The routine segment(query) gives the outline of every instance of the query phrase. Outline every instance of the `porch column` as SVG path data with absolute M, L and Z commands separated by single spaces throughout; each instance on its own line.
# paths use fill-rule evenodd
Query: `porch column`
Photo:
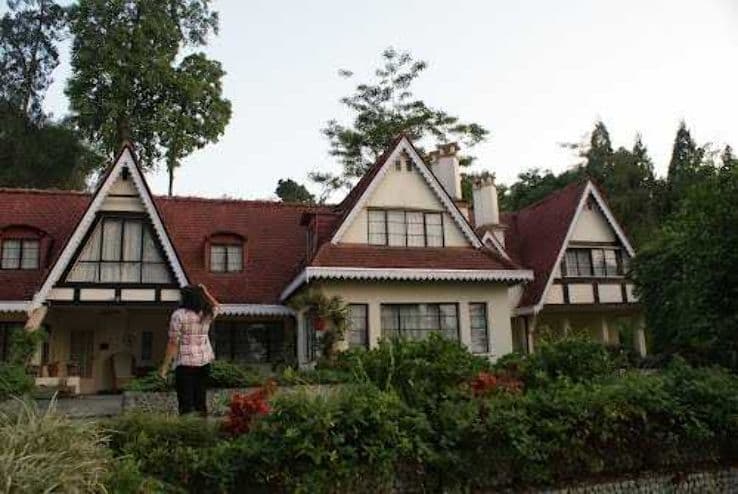
M 534 336 L 536 327 L 537 319 L 535 313 L 534 315 L 527 317 L 527 330 L 526 334 L 528 347 L 527 349 L 529 354 L 532 354 L 534 351 Z
M 307 339 L 306 328 L 306 317 L 307 309 L 302 309 L 296 313 L 295 317 L 296 321 L 296 330 L 297 336 L 296 340 L 297 347 L 296 352 L 297 356 L 298 366 L 301 366 L 307 363 L 308 359 L 305 351 Z
M 570 335 L 572 327 L 571 326 L 570 320 L 568 317 L 564 317 L 562 321 L 562 327 L 563 335 L 564 337 L 568 337 Z
M 609 343 L 609 327 L 607 319 L 605 316 L 601 316 L 600 321 L 600 336 L 602 343 L 607 344 Z
M 641 356 L 645 356 L 647 352 L 645 336 L 645 321 L 643 315 L 639 315 L 636 319 L 636 329 L 634 333 L 634 346 L 637 353 Z

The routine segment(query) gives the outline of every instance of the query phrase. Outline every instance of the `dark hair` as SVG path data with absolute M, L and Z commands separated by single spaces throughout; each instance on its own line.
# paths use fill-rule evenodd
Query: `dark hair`
M 213 306 L 204 294 L 203 290 L 200 286 L 192 285 L 181 288 L 181 298 L 180 307 L 200 314 L 204 317 L 210 317 L 213 315 L 214 307 Z

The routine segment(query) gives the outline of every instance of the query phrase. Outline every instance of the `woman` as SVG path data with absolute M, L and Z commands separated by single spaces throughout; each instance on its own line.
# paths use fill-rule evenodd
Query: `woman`
M 210 365 L 214 358 L 214 354 L 209 337 L 209 328 L 218 310 L 218 302 L 202 284 L 195 286 L 186 286 L 181 291 L 181 303 L 179 308 L 173 312 L 170 322 L 168 343 L 160 373 L 161 378 L 166 378 L 172 362 L 176 359 L 175 366 L 175 381 L 180 415 L 196 412 L 203 416 L 207 415 L 206 394 Z

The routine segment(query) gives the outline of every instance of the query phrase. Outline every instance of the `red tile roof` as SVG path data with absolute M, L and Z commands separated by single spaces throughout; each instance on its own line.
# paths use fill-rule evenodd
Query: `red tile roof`
M 534 280 L 526 285 L 524 293 L 519 306 L 524 307 L 534 305 L 539 302 L 548 279 L 555 266 L 556 260 L 583 193 L 586 187 L 586 181 L 572 184 L 517 212 L 501 214 L 501 222 L 508 227 L 505 233 L 506 250 L 514 262 L 534 271 Z
M 471 247 L 419 248 L 389 247 L 345 244 L 341 245 L 334 245 L 327 243 L 320 248 L 309 265 L 317 267 L 349 267 L 382 268 L 445 269 L 495 270 L 520 269 L 510 263 L 503 260 L 487 249 L 478 249 Z

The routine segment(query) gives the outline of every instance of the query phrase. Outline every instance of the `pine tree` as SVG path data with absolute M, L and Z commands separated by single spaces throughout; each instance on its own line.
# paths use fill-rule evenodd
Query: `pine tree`
M 669 165 L 664 193 L 662 200 L 661 209 L 662 216 L 666 217 L 676 211 L 680 202 L 686 195 L 690 187 L 701 181 L 704 177 L 704 169 L 703 165 L 706 155 L 706 148 L 697 145 L 684 121 L 681 121 L 674 140 L 671 158 Z

